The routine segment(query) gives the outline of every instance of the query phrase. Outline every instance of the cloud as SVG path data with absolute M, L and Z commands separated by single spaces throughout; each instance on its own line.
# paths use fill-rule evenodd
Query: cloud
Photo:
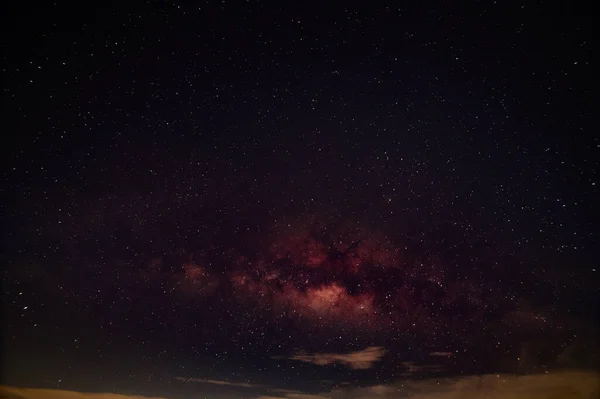
M 300 352 L 290 357 L 290 359 L 322 366 L 330 365 L 336 363 L 342 364 L 352 369 L 369 369 L 378 361 L 382 358 L 386 351 L 383 347 L 373 346 L 360 351 L 345 353 L 316 353 L 312 354 Z
M 453 356 L 453 352 L 432 352 L 428 355 L 432 356 L 437 357 L 448 357 Z
M 260 399 L 328 399 L 328 397 L 326 396 L 317 395 L 313 394 L 297 393 L 291 393 L 281 397 L 283 396 L 261 396 L 257 398 Z
M 167 399 L 163 397 L 153 397 L 134 395 L 128 395 L 109 393 L 92 393 L 52 389 L 25 388 L 5 386 L 0 386 L 0 397 L 10 399 Z
M 443 371 L 444 367 L 438 364 L 423 364 L 419 365 L 411 361 L 400 362 L 405 367 L 405 371 L 401 373 L 401 376 L 407 377 L 408 376 L 412 376 L 424 373 L 433 373 Z
M 231 386 L 249 388 L 263 388 L 263 385 L 247 383 L 248 382 L 234 382 L 222 380 L 205 379 L 197 378 L 175 377 L 176 380 L 184 382 L 191 382 L 209 384 L 225 386 Z
M 184 382 L 189 382 L 209 384 L 223 386 L 239 387 L 244 388 L 257 389 L 261 389 L 268 392 L 285 395 L 286 398 L 302 399 L 303 398 L 309 399 L 312 396 L 297 390 L 278 388 L 260 384 L 256 384 L 245 382 L 239 382 L 222 380 L 218 380 L 197 378 L 175 377 L 176 380 Z M 268 398 L 274 396 L 261 396 L 261 398 Z
M 451 378 L 437 378 L 421 380 L 399 380 L 395 382 L 367 387 L 340 387 L 327 392 L 313 393 L 265 388 L 265 393 L 257 395 L 256 399 L 481 399 L 543 399 L 556 398 L 589 399 L 600 397 L 600 373 L 596 371 L 557 371 L 542 374 L 526 375 L 491 374 L 478 376 L 470 376 Z M 164 397 L 154 397 L 108 393 L 91 393 L 52 389 L 41 389 L 0 386 L 0 397 L 10 399 L 168 399 Z M 220 385 L 247 386 L 254 388 L 260 386 L 252 384 L 178 377 L 179 380 Z M 266 393 L 274 391 L 274 395 Z
M 600 393 L 600 373 L 588 371 L 560 371 L 546 374 L 528 375 L 523 376 L 495 374 L 491 375 L 428 379 L 419 381 L 409 380 L 401 380 L 393 383 L 360 388 L 356 387 L 338 388 L 331 391 L 317 394 L 292 394 L 281 396 L 261 396 L 257 399 L 482 399 L 540 399 L 559 398 L 588 399 L 597 398 Z

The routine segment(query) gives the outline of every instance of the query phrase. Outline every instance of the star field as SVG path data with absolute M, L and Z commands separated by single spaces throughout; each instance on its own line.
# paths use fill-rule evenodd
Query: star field
M 10 3 L 3 67 L 6 134 L 2 149 L 3 385 L 176 398 L 203 398 L 394 397 L 416 380 L 505 373 L 532 374 L 578 369 L 597 370 L 598 284 L 597 262 L 598 138 L 593 126 L 591 14 L 585 10 L 546 4 L 480 2 L 459 7 L 420 7 L 284 4 L 221 1 L 191 5 L 169 2 L 92 6 L 55 3 L 37 9 Z

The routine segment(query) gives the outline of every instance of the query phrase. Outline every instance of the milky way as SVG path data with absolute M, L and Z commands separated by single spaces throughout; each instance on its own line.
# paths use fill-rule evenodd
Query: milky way
M 161 260 L 154 260 L 143 273 L 155 273 L 155 279 L 171 279 L 174 292 L 197 298 L 230 295 L 249 312 L 263 311 L 278 319 L 288 319 L 305 328 L 321 333 L 376 334 L 384 336 L 418 334 L 424 339 L 428 337 L 458 336 L 479 330 L 482 323 L 495 323 L 494 329 L 520 330 L 524 327 L 537 329 L 546 327 L 542 314 L 528 308 L 526 299 L 495 290 L 493 281 L 485 281 L 468 262 L 459 269 L 452 268 L 452 263 L 433 250 L 411 253 L 406 245 L 407 237 L 389 238 L 383 233 L 357 222 L 323 223 L 313 216 L 307 215 L 282 226 L 278 225 L 256 239 L 256 248 L 247 249 L 244 255 L 232 249 L 220 264 L 214 264 L 209 258 L 173 266 L 172 276 L 159 272 Z

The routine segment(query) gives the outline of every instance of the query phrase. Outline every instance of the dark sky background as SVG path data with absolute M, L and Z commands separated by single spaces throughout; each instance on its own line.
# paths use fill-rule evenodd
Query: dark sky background
M 530 372 L 559 367 L 595 367 L 598 359 L 590 359 L 598 324 L 598 169 L 600 144 L 592 106 L 592 11 L 576 6 L 542 2 L 454 4 L 440 2 L 436 7 L 345 5 L 218 1 L 194 5 L 152 1 L 107 5 L 54 3 L 39 7 L 11 1 L 4 5 L 3 76 L 2 213 L 2 383 L 20 386 L 160 395 L 171 398 L 293 396 L 345 387 L 369 386 L 409 378 L 495 372 Z

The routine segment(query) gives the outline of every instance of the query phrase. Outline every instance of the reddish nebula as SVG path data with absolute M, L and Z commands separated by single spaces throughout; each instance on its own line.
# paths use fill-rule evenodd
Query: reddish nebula
M 301 234 L 285 237 L 282 237 L 277 241 L 271 244 L 269 248 L 269 255 L 274 260 L 291 259 L 296 265 L 308 267 L 319 267 L 328 259 L 328 249 L 325 245 L 309 235 Z
M 314 224 L 306 223 L 293 226 L 287 224 L 285 229 L 276 232 L 266 246 L 266 250 L 256 255 L 255 259 L 236 257 L 237 269 L 228 275 L 239 299 L 245 302 L 255 302 L 264 307 L 292 316 L 335 324 L 365 328 L 370 327 L 374 328 L 390 322 L 389 316 L 384 316 L 378 305 L 376 287 L 368 279 L 370 271 L 398 267 L 401 252 L 381 235 L 360 229 L 339 228 L 333 229 L 317 228 Z
M 336 228 L 324 228 L 317 224 L 298 224 L 295 228 L 288 224 L 286 231 L 277 231 L 268 248 L 268 255 L 272 261 L 285 260 L 300 268 L 321 268 L 326 270 L 352 274 L 360 273 L 365 268 L 377 266 L 385 268 L 399 266 L 401 250 L 381 234 L 361 228 L 340 227 Z
M 364 227 L 325 227 L 310 221 L 293 225 L 288 223 L 263 240 L 263 249 L 245 256 L 231 252 L 228 273 L 215 275 L 215 271 L 192 262 L 184 263 L 174 277 L 175 287 L 184 294 L 206 297 L 232 288 L 234 297 L 242 304 L 276 315 L 311 321 L 311 325 L 330 327 L 338 325 L 346 329 L 354 327 L 358 330 L 369 332 L 394 326 L 399 331 L 435 332 L 444 325 L 453 325 L 455 314 L 473 323 L 482 315 L 486 307 L 479 285 L 463 276 L 459 279 L 450 279 L 441 260 L 431 256 L 419 260 L 403 258 L 404 245 L 396 244 L 379 232 L 368 230 Z M 153 271 L 161 264 L 153 262 Z
M 370 292 L 354 296 L 349 294 L 346 288 L 337 283 L 309 288 L 305 291 L 301 291 L 291 288 L 287 294 L 298 308 L 308 313 L 313 313 L 318 316 L 337 317 L 366 317 L 372 315 L 374 310 L 373 301 L 373 296 Z
M 183 293 L 190 295 L 208 296 L 213 294 L 219 286 L 219 280 L 213 276 L 203 267 L 191 262 L 183 264 L 181 272 L 180 272 L 175 275 L 175 283 Z

